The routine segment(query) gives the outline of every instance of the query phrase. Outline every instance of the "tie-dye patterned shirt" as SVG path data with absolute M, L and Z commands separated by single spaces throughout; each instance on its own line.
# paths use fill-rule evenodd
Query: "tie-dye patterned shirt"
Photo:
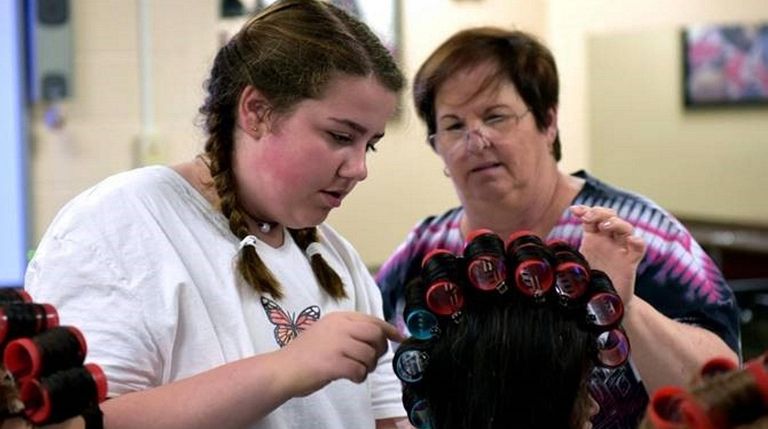
M 636 234 L 642 237 L 647 244 L 647 252 L 638 269 L 635 294 L 672 319 L 705 328 L 720 336 L 735 352 L 740 353 L 740 338 L 736 304 L 733 292 L 726 284 L 719 269 L 682 224 L 670 214 L 647 198 L 607 185 L 582 170 L 573 175 L 585 179 L 585 184 L 574 200 L 573 204 L 614 208 L 620 217 L 634 225 Z M 419 273 L 421 260 L 429 251 L 441 247 L 457 254 L 462 253 L 464 242 L 459 226 L 464 208 L 456 207 L 440 215 L 426 218 L 415 227 L 391 257 L 383 264 L 376 277 L 382 292 L 386 318 L 405 333 L 405 325 L 402 319 L 404 285 Z M 648 395 L 632 365 L 628 364 L 615 370 L 595 369 L 590 382 L 591 394 L 600 403 L 601 411 L 593 420 L 595 428 L 606 429 L 635 428 L 643 414 L 648 400 Z M 546 240 L 563 240 L 575 248 L 579 247 L 582 237 L 581 223 L 566 209 Z

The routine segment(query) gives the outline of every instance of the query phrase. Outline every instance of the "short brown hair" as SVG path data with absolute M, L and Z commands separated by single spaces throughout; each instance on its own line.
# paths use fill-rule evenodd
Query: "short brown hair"
M 512 82 L 535 119 L 538 129 L 542 131 L 550 124 L 551 118 L 548 111 L 557 108 L 559 99 L 559 82 L 556 64 L 553 56 L 549 49 L 535 37 L 522 31 L 512 31 L 494 27 L 479 27 L 461 31 L 452 36 L 437 48 L 420 67 L 413 81 L 413 100 L 418 115 L 427 125 L 429 134 L 436 132 L 435 103 L 436 92 L 444 82 L 457 73 L 488 62 L 496 64 L 498 70 L 481 83 L 479 91 L 483 90 L 505 78 Z M 561 158 L 561 146 L 558 132 L 553 147 L 553 155 L 558 162 Z

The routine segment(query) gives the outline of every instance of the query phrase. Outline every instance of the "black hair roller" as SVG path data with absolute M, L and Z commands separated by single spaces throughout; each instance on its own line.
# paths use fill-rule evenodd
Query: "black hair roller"
M 413 427 L 417 429 L 432 429 L 432 420 L 428 402 L 417 393 L 411 386 L 405 385 L 402 391 L 402 401 L 410 422 Z
M 590 276 L 590 267 L 586 260 L 579 252 L 563 241 L 555 241 L 548 244 L 555 258 L 555 275 L 554 290 L 558 297 L 558 302 L 562 305 L 568 308 L 574 307 L 579 300 L 589 288 Z
M 600 333 L 597 339 L 597 359 L 599 364 L 604 367 L 610 368 L 614 368 L 624 364 L 627 360 L 630 354 L 630 343 L 625 333 L 620 328 L 616 328 Z
M 425 300 L 428 309 L 439 316 L 449 317 L 455 321 L 459 321 L 464 303 L 464 295 L 459 278 L 459 271 L 460 261 L 455 255 L 444 249 L 435 249 L 425 256 L 422 263 L 422 277 L 426 285 Z
M 403 311 L 403 318 L 409 333 L 416 339 L 425 340 L 429 339 L 439 334 L 440 330 L 439 321 L 436 315 L 429 310 L 425 300 L 426 290 L 425 285 L 420 277 L 416 277 L 405 286 L 405 305 Z
M 527 230 L 522 230 L 511 234 L 506 244 L 508 269 L 514 279 L 514 283 L 519 292 L 538 301 L 543 301 L 554 284 L 554 274 L 553 269 L 554 257 L 538 236 Z
M 16 338 L 32 336 L 51 328 L 59 325 L 59 319 L 57 310 L 51 304 L 23 303 L 9 303 L 0 305 L 0 344 L 4 344 L 7 342 Z
M 508 287 L 506 283 L 507 277 L 504 242 L 497 234 L 487 229 L 472 230 L 467 236 L 467 242 L 464 249 L 464 258 L 466 262 L 466 273 L 468 281 L 475 289 L 485 292 L 496 291 L 502 295 L 507 291 Z
M 57 423 L 81 414 L 87 409 L 103 401 L 106 397 L 106 378 L 100 367 L 94 364 L 86 364 L 86 365 L 59 371 L 41 379 L 29 378 L 22 381 L 20 388 L 20 395 L 25 407 L 24 411 L 28 420 L 37 425 Z
M 0 304 L 11 303 L 28 303 L 32 302 L 32 298 L 27 292 L 22 289 L 12 288 L 0 288 Z
M 85 340 L 81 332 L 73 326 L 61 326 L 52 328 L 30 338 L 22 338 L 11 341 L 6 347 L 3 356 L 3 361 L 7 370 L 11 372 L 16 379 L 31 377 L 35 378 L 68 368 L 82 365 L 86 355 L 87 349 Z
M 403 383 L 414 384 L 419 383 L 422 379 L 429 360 L 429 356 L 428 352 L 431 346 L 429 342 L 417 340 L 407 340 L 400 344 L 395 352 L 392 363 L 395 374 Z
M 604 272 L 597 270 L 591 270 L 591 291 L 586 303 L 587 323 L 597 329 L 601 331 L 612 329 L 619 325 L 623 317 L 624 311 L 623 302 L 616 292 L 610 279 Z

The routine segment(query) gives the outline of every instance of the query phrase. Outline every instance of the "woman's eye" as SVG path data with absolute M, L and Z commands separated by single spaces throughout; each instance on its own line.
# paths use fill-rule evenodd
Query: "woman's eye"
M 505 122 L 509 117 L 508 115 L 496 114 L 488 116 L 485 120 L 485 124 L 497 124 Z
M 354 141 L 353 140 L 351 136 L 346 134 L 331 132 L 329 132 L 329 134 L 334 141 L 341 144 L 350 144 Z
M 461 131 L 463 128 L 463 124 L 459 123 L 455 123 L 449 125 L 444 128 L 445 131 Z

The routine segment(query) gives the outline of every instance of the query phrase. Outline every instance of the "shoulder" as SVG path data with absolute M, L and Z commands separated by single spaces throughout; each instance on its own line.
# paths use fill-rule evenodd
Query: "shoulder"
M 463 212 L 463 207 L 455 207 L 441 214 L 428 216 L 416 223 L 409 233 L 404 244 L 409 247 L 444 247 L 457 240 L 461 241 L 460 222 Z
M 63 207 L 62 211 L 86 210 L 97 210 L 101 208 L 107 209 L 117 207 L 127 206 L 126 199 L 133 200 L 149 200 L 164 196 L 182 193 L 184 186 L 184 179 L 169 168 L 161 166 L 153 166 L 140 168 L 116 174 L 105 179 L 81 193 Z
M 411 230 L 405 239 L 382 265 L 376 276 L 377 281 L 383 283 L 393 276 L 406 276 L 399 279 L 405 282 L 405 278 L 415 274 L 420 266 L 422 257 L 430 251 L 437 248 L 443 248 L 455 252 L 463 246 L 463 240 L 459 226 L 463 211 L 463 207 L 456 207 L 438 215 L 429 216 L 419 221 Z
M 58 228 L 64 228 L 86 222 L 92 225 L 105 222 L 132 221 L 130 217 L 149 209 L 162 213 L 162 205 L 176 204 L 193 199 L 192 189 L 179 175 L 169 168 L 160 166 L 151 166 L 123 172 L 109 177 L 81 193 L 65 205 L 53 220 L 52 225 Z
M 640 234 L 645 234 L 662 237 L 668 239 L 683 234 L 687 235 L 687 231 L 684 227 L 673 215 L 649 198 L 641 194 L 614 186 L 600 180 L 583 170 L 573 174 L 586 180 L 585 185 L 577 197 L 575 203 L 591 206 L 603 206 L 615 209 L 621 218 L 633 224 Z

